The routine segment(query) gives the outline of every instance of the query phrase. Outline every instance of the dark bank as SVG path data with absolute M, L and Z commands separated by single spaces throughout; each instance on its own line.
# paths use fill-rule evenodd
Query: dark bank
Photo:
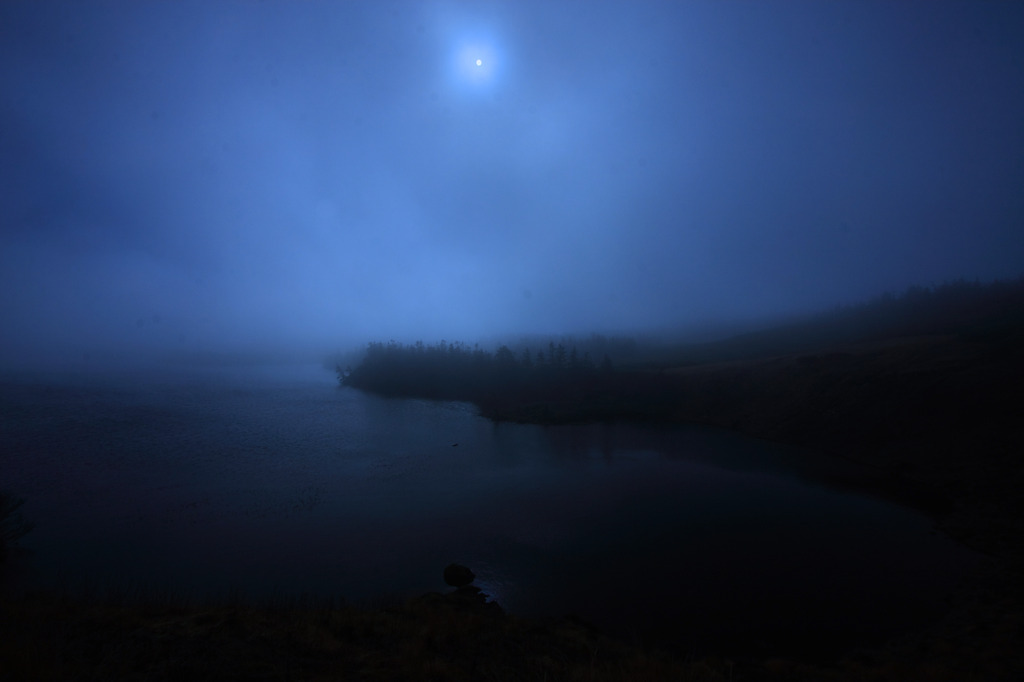
M 932 434 L 910 420 L 897 440 L 872 404 L 898 405 L 922 374 L 934 386 L 986 377 L 984 358 L 1000 360 L 999 382 L 1017 370 L 1005 344 L 1019 333 L 1012 307 L 978 319 L 959 337 L 895 343 L 873 337 L 844 347 L 840 360 L 813 353 L 674 368 L 587 367 L 589 387 L 651 386 L 642 380 L 619 382 L 615 373 L 650 374 L 684 398 L 687 381 L 697 381 L 708 403 L 677 401 L 679 415 L 701 406 L 701 420 L 801 444 L 796 447 L 733 438 L 721 430 L 672 425 L 680 417 L 540 426 L 488 423 L 458 403 L 364 397 L 357 391 L 334 392 L 316 371 L 297 380 L 289 370 L 259 378 L 243 367 L 231 377 L 164 377 L 140 393 L 137 377 L 68 386 L 22 379 L 6 382 L 7 444 L 37 452 L 37 467 L 61 465 L 66 477 L 42 487 L 43 469 L 9 468 L 21 494 L 45 510 L 12 558 L 14 566 L 38 568 L 10 597 L 11 659 L 39 673 L 90 669 L 80 639 L 102 622 L 110 641 L 136 640 L 137 663 L 124 663 L 94 639 L 104 670 L 141 675 L 160 661 L 183 676 L 187 670 L 162 658 L 196 645 L 219 666 L 260 640 L 270 648 L 249 662 L 264 667 L 269 653 L 308 675 L 327 670 L 367 679 L 446 661 L 442 679 L 471 679 L 488 660 L 502 676 L 610 674 L 602 679 L 728 679 L 727 674 L 801 679 L 868 674 L 887 680 L 935 665 L 950 680 L 981 661 L 990 680 L 1016 671 L 1017 541 L 1011 460 L 980 449 L 1012 438 L 1006 411 L 970 409 L 959 423 L 946 412 Z M 459 556 L 473 569 L 479 594 L 421 599 L 426 591 L 444 593 L 439 568 Z M 53 635 L 51 618 L 62 622 L 67 667 L 44 667 L 30 643 Z M 983 471 L 968 471 L 954 446 L 973 437 L 972 462 L 995 458 Z M 830 424 L 843 424 L 842 409 L 864 421 L 827 447 Z M 992 559 L 978 559 L 928 530 L 931 523 Z M 949 410 L 950 395 L 932 388 L 927 404 Z M 827 410 L 849 384 L 868 388 Z M 401 641 L 410 648 L 392 663 L 379 662 Z M 144 466 L 130 461 L 141 437 L 147 443 Z M 92 447 L 81 444 L 92 427 L 105 434 Z M 89 407 L 54 416 L 71 398 Z M 525 669 L 515 647 L 539 653 Z M 775 416 L 750 425 L 741 417 L 763 411 Z M 783 425 L 790 431 L 759 433 L 756 424 Z M 96 503 L 101 489 L 127 498 Z M 327 444 L 347 438 L 344 459 Z M 64 584 L 57 597 L 28 596 Z M 365 610 L 387 593 L 391 607 Z M 161 528 L 158 542 L 144 542 L 152 528 Z M 296 661 L 307 646 L 317 661 Z M 923 508 L 930 516 L 899 511 L 907 506 Z M 286 635 L 270 622 L 307 633 Z M 345 597 L 364 607 L 338 606 Z

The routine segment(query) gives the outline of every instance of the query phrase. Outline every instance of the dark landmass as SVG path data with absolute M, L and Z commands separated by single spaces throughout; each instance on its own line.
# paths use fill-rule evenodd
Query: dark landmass
M 848 437 L 855 430 L 859 441 L 900 438 L 909 430 L 928 430 L 936 423 L 953 426 L 985 419 L 1001 421 L 1012 406 L 988 392 L 984 406 L 965 399 L 957 390 L 1010 388 L 1009 376 L 965 377 L 964 371 L 1011 372 L 1024 331 L 1024 280 L 986 285 L 959 281 L 933 289 L 912 288 L 900 297 L 884 296 L 870 302 L 809 316 L 767 329 L 710 343 L 681 346 L 612 343 L 597 335 L 569 346 L 552 342 L 540 348 L 500 346 L 494 353 L 459 343 L 422 344 L 371 343 L 355 368 L 338 369 L 342 384 L 387 396 L 470 401 L 478 406 L 482 415 L 498 420 L 546 424 L 616 419 L 713 423 L 784 440 L 813 441 L 816 435 Z M 817 424 L 816 406 L 805 405 L 808 380 L 816 392 L 830 395 L 831 422 Z M 957 375 L 953 385 L 942 385 L 942 395 L 932 396 L 923 375 L 933 378 L 944 373 Z M 742 412 L 758 412 L 765 420 L 789 422 L 761 434 L 760 424 L 747 424 Z M 591 348 L 619 350 L 619 357 L 597 356 Z M 885 402 L 892 387 L 898 389 L 899 408 Z M 787 359 L 800 365 L 797 370 L 776 371 Z M 860 360 L 876 366 L 861 373 Z M 766 405 L 764 391 L 772 392 L 771 405 Z M 779 397 L 787 403 L 781 410 L 774 402 Z
M 703 423 L 802 446 L 823 457 L 846 457 L 876 470 L 871 480 L 835 482 L 927 509 L 944 533 L 991 557 L 949 597 L 947 613 L 930 625 L 875 647 L 854 642 L 840 655 L 786 658 L 739 643 L 712 651 L 665 651 L 614 640 L 574 620 L 532 621 L 505 614 L 470 585 L 378 609 L 299 601 L 284 604 L 198 603 L 175 597 L 91 598 L 58 594 L 0 595 L 0 665 L 5 679 L 645 680 L 935 680 L 1024 680 L 1024 473 L 1024 280 L 984 286 L 961 282 L 837 310 L 711 344 L 629 348 L 629 355 L 600 352 L 606 340 L 533 349 L 503 347 L 492 353 L 458 344 L 422 345 L 374 344 L 356 368 L 340 372 L 342 383 L 386 395 L 472 401 L 490 418 L 539 423 L 618 419 Z
M 930 631 L 912 634 L 884 651 L 861 654 L 875 672 L 892 664 L 929 666 L 929 675 L 909 674 L 905 679 L 1024 679 L 1024 553 L 1024 368 L 1024 281 L 983 284 L 958 281 L 934 289 L 914 287 L 902 294 L 802 318 L 762 331 L 700 345 L 638 349 L 626 363 L 594 365 L 568 350 L 533 358 L 503 346 L 493 355 L 475 348 L 388 345 L 372 345 L 363 363 L 341 376 L 342 383 L 383 394 L 472 401 L 491 419 L 544 424 L 615 419 L 709 424 L 776 441 L 797 444 L 823 456 L 841 456 L 872 467 L 878 475 L 849 486 L 917 506 L 934 515 L 938 527 L 958 541 L 991 557 L 992 561 L 951 598 L 949 614 Z M 820 679 L 821 669 L 807 679 Z

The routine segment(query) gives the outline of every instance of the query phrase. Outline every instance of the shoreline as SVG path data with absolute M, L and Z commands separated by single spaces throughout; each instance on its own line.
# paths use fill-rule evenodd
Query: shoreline
M 1024 436 L 1019 419 L 1024 407 L 1024 329 L 1014 325 L 997 333 L 924 335 L 836 345 L 806 352 L 752 359 L 637 370 L 610 396 L 591 391 L 565 392 L 551 400 L 472 399 L 482 415 L 494 420 L 548 425 L 617 419 L 658 423 L 710 425 L 778 443 L 796 445 L 825 457 L 838 457 L 875 470 L 879 476 L 847 482 L 856 489 L 926 512 L 939 530 L 954 541 L 987 557 L 987 561 L 950 596 L 948 612 L 931 626 L 904 635 L 879 648 L 853 650 L 839 663 L 842 670 L 858 670 L 874 679 L 901 679 L 882 670 L 900 670 L 908 680 L 915 665 L 936 669 L 935 679 L 1016 679 L 1024 677 L 1024 568 Z M 782 678 L 819 679 L 824 670 L 804 662 L 779 663 Z
M 960 338 L 928 338 L 891 345 L 846 347 L 842 350 L 654 371 L 658 382 L 689 382 L 690 391 L 660 395 L 673 398 L 671 418 L 647 419 L 664 423 L 702 423 L 870 466 L 879 476 L 834 482 L 924 510 L 951 539 L 991 557 L 950 596 L 946 613 L 928 626 L 875 646 L 852 645 L 842 654 L 779 658 L 779 652 L 759 651 L 737 640 L 731 660 L 716 655 L 689 661 L 606 637 L 576 622 L 486 616 L 451 604 L 447 595 L 417 597 L 408 603 L 373 609 L 298 603 L 280 605 L 188 603 L 170 597 L 161 603 L 99 601 L 45 593 L 7 602 L 0 620 L 1 659 L 19 662 L 28 679 L 105 675 L 130 679 L 151 679 L 162 669 L 165 678 L 259 675 L 270 678 L 333 675 L 351 679 L 411 678 L 431 668 L 445 679 L 480 679 L 481 665 L 505 677 L 548 675 L 548 679 L 724 679 L 833 680 L 972 679 L 1017 679 L 1024 670 L 1024 588 L 1020 587 L 1023 536 L 1019 500 L 1021 431 L 1012 429 L 1015 402 L 999 406 L 996 389 L 1022 375 L 1021 362 L 1005 347 L 971 345 Z M 927 389 L 929 400 L 893 414 L 892 406 Z M 45 658 L 57 647 L 65 668 Z M 861 387 L 857 400 L 844 403 L 852 385 Z M 187 656 L 200 656 L 193 664 L 204 669 L 180 667 Z M 838 428 L 858 417 L 857 428 Z M 611 414 L 613 405 L 604 403 L 602 414 Z M 127 652 L 127 664 L 114 660 Z

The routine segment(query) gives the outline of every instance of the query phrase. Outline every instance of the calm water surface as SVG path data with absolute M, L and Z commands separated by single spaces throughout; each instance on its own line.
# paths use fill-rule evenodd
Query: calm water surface
M 544 427 L 490 423 L 465 404 L 383 399 L 337 386 L 332 373 L 314 365 L 121 372 L 108 375 L 5 375 L 0 384 L 0 485 L 27 499 L 24 511 L 37 525 L 4 578 L 8 585 L 41 584 L 70 588 L 155 588 L 196 595 L 238 593 L 254 596 L 333 595 L 356 601 L 401 597 L 445 589 L 440 570 L 452 560 L 467 564 L 478 574 L 477 584 L 512 613 L 535 616 L 574 613 L 618 635 L 698 642 L 746 635 L 796 640 L 883 636 L 928 619 L 976 558 L 934 532 L 925 516 L 880 500 L 829 489 L 820 483 L 837 465 L 778 446 L 711 429 L 604 425 Z

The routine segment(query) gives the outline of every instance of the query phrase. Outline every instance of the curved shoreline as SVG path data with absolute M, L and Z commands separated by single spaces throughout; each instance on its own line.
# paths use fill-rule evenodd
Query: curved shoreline
M 1024 404 L 1024 330 L 1014 327 L 998 334 L 922 336 L 832 347 L 809 353 L 634 372 L 608 384 L 616 389 L 604 394 L 592 391 L 564 392 L 550 400 L 465 397 L 477 405 L 482 416 L 501 421 L 547 424 L 623 419 L 668 423 L 708 424 L 773 441 L 798 445 L 827 457 L 841 457 L 875 469 L 879 476 L 846 482 L 861 490 L 929 512 L 941 532 L 992 559 L 951 596 L 948 612 L 932 626 L 874 651 L 861 651 L 841 665 L 842 669 L 901 669 L 908 680 L 915 665 L 927 665 L 951 671 L 938 679 L 958 679 L 984 669 L 983 679 L 1018 679 L 1024 672 L 1024 535 L 1024 427 L 1018 423 Z M 782 667 L 795 679 L 815 679 L 823 670 L 791 662 Z
M 273 605 L 81 600 L 62 595 L 35 595 L 5 602 L 0 612 L 0 660 L 13 663 L 14 679 L 117 677 L 127 679 L 254 676 L 307 679 L 326 674 L 345 679 L 424 678 L 424 670 L 445 679 L 516 678 L 671 679 L 861 680 L 948 679 L 1019 679 L 1024 669 L 1022 633 L 1024 598 L 1021 576 L 1021 429 L 1015 425 L 1020 395 L 1001 390 L 1024 376 L 1015 346 L 933 337 L 887 346 L 846 347 L 835 351 L 675 369 L 654 374 L 688 389 L 671 395 L 673 400 L 646 404 L 673 410 L 655 421 L 706 423 L 777 441 L 796 443 L 824 456 L 842 456 L 871 466 L 880 473 L 878 479 L 846 481 L 858 489 L 890 486 L 890 494 L 906 496 L 913 485 L 950 503 L 930 510 L 948 535 L 994 557 L 951 596 L 948 611 L 931 625 L 875 648 L 853 648 L 828 662 L 779 658 L 776 651 L 752 655 L 737 642 L 735 658 L 690 659 L 642 649 L 602 636 L 572 621 L 543 622 L 481 613 L 453 605 L 445 595 L 420 598 L 407 604 L 372 610 L 308 603 Z M 611 400 L 594 403 L 610 418 L 622 418 Z M 920 394 L 927 397 L 897 412 L 892 407 Z M 911 505 L 927 507 L 925 499 L 907 499 Z M 565 400 L 563 416 L 574 407 Z

